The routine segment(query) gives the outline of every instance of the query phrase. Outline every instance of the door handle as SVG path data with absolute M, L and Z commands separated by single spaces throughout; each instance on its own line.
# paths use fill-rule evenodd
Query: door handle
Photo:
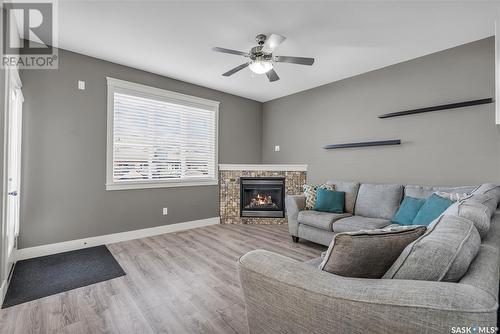
M 8 192 L 8 195 L 13 196 L 17 196 L 18 194 L 18 192 L 16 191 L 11 191 L 13 192 Z

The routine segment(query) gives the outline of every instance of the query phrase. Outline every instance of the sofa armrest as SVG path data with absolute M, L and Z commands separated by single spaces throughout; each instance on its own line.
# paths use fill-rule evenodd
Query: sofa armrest
M 238 265 L 240 278 L 245 298 L 250 333 L 329 333 L 334 332 L 345 333 L 449 333 L 452 326 L 496 326 L 496 314 L 497 302 L 490 294 L 476 287 L 458 283 L 379 279 L 360 279 L 343 277 L 328 273 L 306 264 L 268 251 L 257 250 L 248 253 L 240 258 Z
M 306 199 L 304 195 L 287 195 L 285 199 L 285 204 L 287 216 L 289 230 L 290 234 L 294 236 L 298 236 L 298 222 L 297 220 L 299 212 L 305 209 Z

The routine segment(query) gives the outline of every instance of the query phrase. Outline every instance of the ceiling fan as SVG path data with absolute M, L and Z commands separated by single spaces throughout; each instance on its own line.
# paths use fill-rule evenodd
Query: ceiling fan
M 243 56 L 249 58 L 250 60 L 222 74 L 224 76 L 230 76 L 239 71 L 247 67 L 253 72 L 257 74 L 266 74 L 271 83 L 280 79 L 273 67 L 273 62 L 281 62 L 312 66 L 314 62 L 314 58 L 310 58 L 286 56 L 277 56 L 273 55 L 275 49 L 287 38 L 281 35 L 277 34 L 264 35 L 266 34 L 260 34 L 255 37 L 258 44 L 259 45 L 252 48 L 248 53 L 240 51 L 218 47 L 214 47 L 213 51 L 237 55 Z

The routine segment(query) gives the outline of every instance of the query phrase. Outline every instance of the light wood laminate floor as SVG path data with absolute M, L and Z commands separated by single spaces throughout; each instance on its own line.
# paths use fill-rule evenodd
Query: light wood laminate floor
M 297 244 L 292 243 L 286 225 L 215 225 L 195 229 L 113 244 L 108 247 L 126 272 L 126 276 L 40 299 L 35 301 L 0 310 L 0 333 L 142 333 L 247 333 L 245 308 L 236 265 L 237 258 L 251 250 L 266 249 L 302 261 L 319 256 L 325 247 L 305 242 Z

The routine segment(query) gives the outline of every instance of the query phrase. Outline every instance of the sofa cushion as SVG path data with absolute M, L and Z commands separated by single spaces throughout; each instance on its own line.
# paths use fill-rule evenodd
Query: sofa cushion
M 404 196 L 408 196 L 418 198 L 426 198 L 430 197 L 434 193 L 439 191 L 442 192 L 462 194 L 467 193 L 471 193 L 478 187 L 474 186 L 460 186 L 456 187 L 442 186 L 430 186 L 410 185 L 406 185 L 404 189 Z
M 500 241 L 499 243 L 500 237 L 500 209 L 495 212 L 490 222 L 490 228 L 486 236 L 482 241 L 482 245 L 485 246 L 492 247 L 500 250 Z M 500 263 L 500 257 L 499 259 L 499 265 Z
M 499 296 L 499 263 L 498 259 L 500 258 L 499 249 L 495 247 L 491 247 L 487 245 L 481 244 L 477 255 L 471 264 L 466 274 L 459 282 L 461 284 L 465 284 L 476 287 L 484 291 L 488 292 L 493 296 Z
M 426 227 L 420 226 L 400 226 L 393 228 L 341 233 L 335 235 L 326 253 L 325 257 L 319 266 L 319 269 L 341 276 L 361 278 L 381 278 L 394 262 L 406 246 L 422 235 L 426 231 Z
M 492 196 L 496 200 L 497 204 L 497 207 L 500 200 L 500 186 L 495 184 L 487 183 L 488 184 L 483 184 L 473 191 L 473 194 L 484 194 Z
M 302 238 L 306 240 L 326 246 L 330 244 L 332 240 L 334 235 L 334 231 L 328 231 L 311 226 L 303 224 L 299 224 L 298 229 L 298 237 Z
M 395 184 L 361 184 L 358 193 L 355 206 L 355 214 L 365 217 L 387 219 L 391 219 L 398 209 L 403 195 L 403 186 Z
M 443 215 L 431 224 L 425 234 L 407 246 L 392 266 L 386 273 L 383 278 L 396 279 L 439 281 L 458 282 L 467 271 L 472 261 L 478 252 L 481 242 L 479 234 L 473 223 L 469 220 L 464 218 L 450 215 Z
M 333 231 L 337 233 L 346 232 L 350 232 L 364 230 L 368 230 L 379 229 L 387 226 L 391 224 L 390 220 L 385 219 L 373 218 L 358 216 L 353 216 L 345 218 L 336 221 L 333 225 Z
M 451 206 L 446 210 L 445 214 L 453 215 L 465 218 L 472 221 L 482 239 L 486 236 L 490 227 L 491 216 L 488 207 L 478 202 L 468 200 L 464 200 Z
M 355 182 L 347 182 L 334 180 L 330 180 L 325 183 L 329 184 L 334 185 L 336 191 L 341 191 L 345 192 L 345 205 L 344 212 L 351 213 L 351 215 L 354 211 L 354 208 L 360 184 Z
M 340 219 L 351 216 L 351 214 L 347 213 L 340 213 L 342 214 L 334 213 L 322 212 L 311 210 L 307 210 L 303 211 L 300 211 L 298 215 L 298 223 L 307 225 L 311 226 L 325 230 L 332 231 L 332 223 Z
M 496 199 L 492 196 L 488 194 L 474 194 L 469 198 L 468 197 L 467 201 L 480 203 L 488 207 L 488 210 L 490 217 L 494 214 L 497 208 L 497 203 Z
M 431 223 L 449 208 L 454 202 L 447 198 L 442 197 L 435 194 L 432 194 L 425 202 L 422 206 L 413 220 L 412 225 L 423 225 L 427 226 Z

